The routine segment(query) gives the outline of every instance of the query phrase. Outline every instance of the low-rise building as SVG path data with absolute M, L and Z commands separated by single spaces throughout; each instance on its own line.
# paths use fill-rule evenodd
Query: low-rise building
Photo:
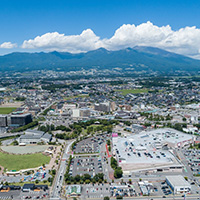
M 183 176 L 179 175 L 177 176 L 166 176 L 166 181 L 167 183 L 173 191 L 175 195 L 176 194 L 185 193 L 190 193 L 191 191 L 191 185 L 187 182 Z
M 18 138 L 20 145 L 21 143 L 28 144 L 36 144 L 42 142 L 47 143 L 51 141 L 52 137 L 53 136 L 49 134 L 41 131 L 33 130 L 29 129 L 25 131 L 25 134 L 20 136 L 19 139 Z
M 76 197 L 81 195 L 81 186 L 79 185 L 70 185 L 66 187 L 66 196 L 69 197 Z

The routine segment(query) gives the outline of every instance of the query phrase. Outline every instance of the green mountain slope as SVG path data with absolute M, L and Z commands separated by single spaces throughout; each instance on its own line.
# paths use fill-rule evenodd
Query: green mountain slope
M 132 68 L 136 71 L 147 70 L 165 72 L 173 71 L 177 70 L 190 71 L 198 71 L 200 68 L 200 60 L 196 60 L 191 58 L 180 55 L 162 50 L 162 49 L 150 47 L 137 47 L 116 51 L 109 51 L 102 48 L 85 53 L 73 54 L 65 52 L 55 52 L 57 51 L 46 53 L 43 52 L 39 53 L 20 53 L 18 52 L 5 55 L 0 57 L 0 71 L 27 71 L 31 70 L 52 69 L 56 70 L 58 68 L 65 71 L 75 70 L 96 68 L 100 69 L 123 68 Z

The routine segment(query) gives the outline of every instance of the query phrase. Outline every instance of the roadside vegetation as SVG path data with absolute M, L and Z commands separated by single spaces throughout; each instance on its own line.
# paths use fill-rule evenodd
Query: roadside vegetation
M 0 144 L 1 146 L 1 142 L 5 140 L 12 139 L 16 139 L 21 135 L 16 135 L 18 136 L 10 136 L 2 138 L 0 138 Z
M 78 183 L 82 184 L 86 183 L 84 184 L 95 183 L 101 183 L 106 182 L 108 181 L 104 180 L 104 175 L 105 174 L 101 173 L 96 174 L 92 179 L 91 175 L 87 174 L 83 174 L 82 176 L 78 175 L 74 176 L 74 177 L 69 175 L 67 172 L 65 175 L 65 180 L 66 184 L 78 184 Z
M 122 168 L 118 166 L 117 160 L 113 157 L 111 157 L 110 164 L 111 162 L 111 166 L 114 170 L 114 177 L 117 179 L 121 178 L 123 174 Z
M 38 126 L 38 121 L 36 121 L 38 120 L 34 121 L 24 126 L 18 127 L 20 128 L 16 128 L 10 131 L 13 133 L 16 132 L 21 132 L 31 128 L 33 128 L 37 126 Z

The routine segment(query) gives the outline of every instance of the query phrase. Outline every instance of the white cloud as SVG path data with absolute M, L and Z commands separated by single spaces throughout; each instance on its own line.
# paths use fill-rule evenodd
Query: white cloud
M 117 50 L 129 47 L 133 47 L 138 45 L 145 46 L 150 46 L 157 47 L 177 53 L 193 57 L 200 58 L 200 29 L 193 27 L 188 27 L 182 28 L 176 31 L 172 30 L 169 25 L 160 27 L 154 25 L 150 22 L 146 22 L 136 26 L 133 24 L 125 24 L 116 30 L 114 34 L 111 38 L 107 38 L 101 39 L 90 29 L 85 30 L 79 35 L 69 35 L 61 34 L 57 32 L 49 33 L 43 34 L 45 35 L 35 37 L 34 39 L 26 40 L 22 43 L 22 48 L 29 49 L 38 49 L 50 51 L 56 50 L 58 51 L 79 52 L 83 52 L 103 47 L 109 50 Z
M 22 45 L 22 48 L 24 48 L 31 49 L 29 48 L 38 49 L 43 49 L 51 51 L 54 50 L 60 51 L 79 52 L 87 51 L 95 49 L 101 47 L 101 42 L 98 36 L 97 37 L 91 29 L 88 29 L 83 31 L 80 35 L 73 35 L 67 36 L 63 34 L 59 34 L 58 32 L 48 33 L 45 34 L 41 36 L 37 36 L 36 38 L 28 40 L 25 40 Z
M 0 43 L 0 48 L 9 49 L 17 47 L 17 44 L 16 44 L 9 42 L 5 42 L 1 44 Z

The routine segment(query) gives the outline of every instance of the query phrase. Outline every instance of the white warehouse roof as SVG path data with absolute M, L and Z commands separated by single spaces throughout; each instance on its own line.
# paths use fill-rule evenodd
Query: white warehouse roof
M 180 187 L 181 186 L 186 187 L 190 187 L 190 184 L 186 181 L 184 177 L 180 175 L 176 175 L 178 176 L 166 176 L 166 178 L 170 184 L 174 187 Z

